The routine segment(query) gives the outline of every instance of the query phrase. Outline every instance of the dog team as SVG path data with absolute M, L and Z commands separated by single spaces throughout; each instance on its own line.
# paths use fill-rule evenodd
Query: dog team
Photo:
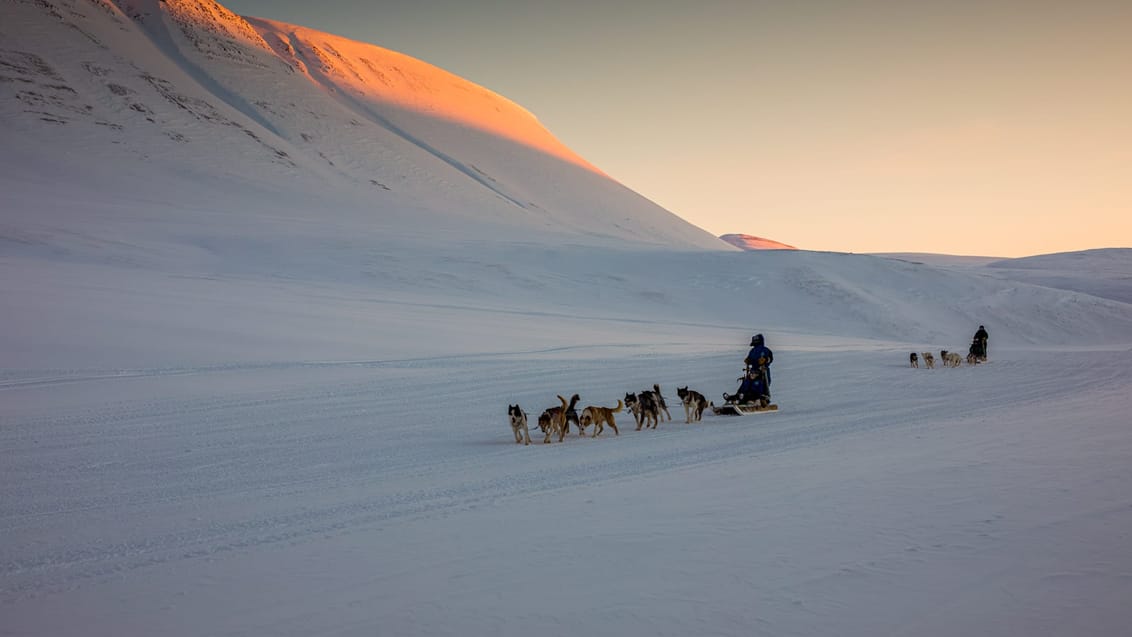
M 580 436 L 584 436 L 586 427 L 593 427 L 591 438 L 597 437 L 608 427 L 618 436 L 619 430 L 614 416 L 625 408 L 633 414 L 637 431 L 644 429 L 655 429 L 662 419 L 672 420 L 659 386 L 655 383 L 652 389 L 636 393 L 626 393 L 623 401 L 618 399 L 616 407 L 608 407 L 592 405 L 584 407 L 579 414 L 576 408 L 580 398 L 576 393 L 568 400 L 560 395 L 556 396 L 561 403 L 546 409 L 538 416 L 537 425 L 544 435 L 543 443 L 550 443 L 555 436 L 560 443 L 564 440 L 572 423 L 577 429 Z M 712 406 L 703 394 L 687 387 L 677 387 L 677 393 L 685 410 L 687 424 L 700 421 L 704 410 Z M 516 443 L 529 445 L 531 441 L 527 413 L 518 405 L 508 405 L 508 416 Z
M 973 338 L 966 360 L 969 365 L 975 365 L 987 361 L 987 346 L 989 335 L 984 326 L 980 325 Z M 930 369 L 934 368 L 935 360 L 931 352 L 924 352 L 919 355 L 915 352 L 911 352 L 909 358 L 911 368 L 919 368 L 919 358 L 924 361 L 926 368 Z M 940 357 L 942 364 L 946 367 L 959 367 L 964 359 L 956 352 L 951 352 L 947 350 L 940 350 Z
M 934 369 L 935 365 L 935 358 L 931 351 L 919 353 L 914 352 L 910 353 L 909 359 L 911 368 L 919 368 L 919 360 L 923 361 L 926 368 L 930 369 Z M 941 350 L 939 358 L 944 367 L 957 367 L 961 365 L 963 359 L 955 352 L 951 352 L 947 350 Z M 969 356 L 968 358 L 968 364 L 975 364 Z

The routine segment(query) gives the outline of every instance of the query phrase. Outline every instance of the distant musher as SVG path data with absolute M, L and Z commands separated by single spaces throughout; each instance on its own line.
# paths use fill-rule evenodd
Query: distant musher
M 989 336 L 984 326 L 980 325 L 973 338 L 972 349 L 972 353 L 976 356 L 979 361 L 987 361 L 988 343 Z

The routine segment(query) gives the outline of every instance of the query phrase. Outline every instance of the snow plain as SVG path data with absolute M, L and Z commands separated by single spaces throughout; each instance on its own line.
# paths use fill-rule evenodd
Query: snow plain
M 1024 284 L 875 257 L 798 252 L 699 254 L 538 249 L 528 261 L 478 248 L 476 289 L 465 289 L 468 262 L 444 253 L 386 250 L 406 268 L 373 284 L 332 283 L 329 278 L 165 270 L 6 256 L 0 279 L 7 318 L 0 397 L 1 500 L 0 591 L 4 635 L 386 635 L 590 634 L 609 635 L 1119 634 L 1129 619 L 1132 444 L 1128 415 L 1132 310 L 1126 304 Z M 641 432 L 621 413 L 619 432 L 549 444 L 515 445 L 506 422 L 506 404 L 517 402 L 533 415 L 573 391 L 587 404 L 605 404 L 660 383 L 674 420 Z M 732 388 L 750 331 L 764 331 L 776 352 L 774 389 L 781 413 L 685 423 L 674 389 L 687 384 L 713 397 Z M 976 315 L 1014 315 L 1012 332 L 991 319 L 991 363 L 957 369 L 910 369 L 907 351 L 962 347 L 973 323 L 962 304 L 923 307 L 901 295 L 912 280 L 929 299 L 960 293 Z M 761 296 L 734 289 L 741 278 L 770 289 Z M 899 322 L 924 337 L 878 335 Z M 331 264 L 339 252 L 310 256 Z
M 275 64 L 251 34 L 287 37 L 297 57 L 331 42 L 356 69 L 377 54 L 302 29 L 230 16 L 212 2 L 47 2 L 6 4 L 0 207 L 0 635 L 231 635 L 1113 635 L 1125 633 L 1132 615 L 1132 420 L 1132 307 L 1124 295 L 1132 272 L 1132 249 L 1113 249 L 1021 260 L 921 255 L 889 257 L 796 251 L 737 252 L 590 169 L 386 104 L 380 118 L 365 119 L 350 85 L 325 85 L 350 64 L 320 66 L 318 91 Z M 568 393 L 607 407 L 657 382 L 674 419 L 642 432 L 622 413 L 619 434 L 516 446 L 506 421 L 506 405 L 517 402 L 534 416 Z M 713 398 L 732 389 L 753 332 L 763 332 L 776 355 L 773 389 L 780 413 L 685 423 L 674 389 L 687 384 Z M 910 369 L 908 351 L 964 350 L 979 323 L 991 330 L 990 363 L 953 369 Z

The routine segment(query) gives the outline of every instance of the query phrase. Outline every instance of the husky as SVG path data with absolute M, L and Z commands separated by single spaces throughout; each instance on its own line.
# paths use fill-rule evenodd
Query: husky
M 594 430 L 591 437 L 597 437 L 604 429 L 604 424 L 608 424 L 618 436 L 619 431 L 616 425 L 614 414 L 621 412 L 623 404 L 621 400 L 618 400 L 616 407 L 612 408 L 597 406 L 588 406 L 583 409 L 580 420 L 580 427 L 583 428 L 590 425 L 594 425 Z
M 572 410 L 579 399 L 578 395 L 574 394 L 569 402 L 559 394 L 557 398 L 561 401 L 561 405 L 548 408 L 540 415 L 538 423 L 540 428 L 545 434 L 544 443 L 549 443 L 553 434 L 557 433 L 559 442 L 563 441 L 568 430 L 568 412 Z
M 966 358 L 968 365 L 976 365 L 985 360 L 985 357 L 981 356 L 981 342 L 977 339 L 970 345 L 968 354 Z
M 909 356 L 910 366 L 913 368 L 919 368 L 918 361 L 918 356 L 916 352 L 912 352 Z
M 658 410 L 658 417 L 662 412 L 667 420 L 671 421 L 671 416 L 667 408 L 665 399 L 662 395 L 658 384 L 654 384 L 653 387 L 654 401 L 656 402 Z
M 528 427 L 528 421 L 527 414 L 522 410 L 518 404 L 514 405 L 509 404 L 508 413 L 510 424 L 512 430 L 517 444 L 531 444 L 531 440 Z
M 700 393 L 685 386 L 677 388 L 677 393 L 684 407 L 686 414 L 686 423 L 696 422 L 700 421 L 704 410 L 709 407 L 710 404 L 706 397 Z
M 576 404 L 579 399 L 579 395 L 575 394 L 571 397 L 566 413 L 565 428 L 564 433 L 568 434 L 570 430 L 569 426 L 572 422 L 578 428 L 580 436 L 584 434 L 584 428 L 580 422 L 578 413 L 576 410 Z M 539 422 L 540 429 L 544 430 L 544 424 L 548 421 L 542 417 L 549 416 L 549 412 L 556 411 L 560 407 L 554 406 L 546 409 L 540 417 Z
M 659 409 L 652 391 L 645 391 L 638 394 L 626 393 L 624 403 L 634 415 L 637 425 L 636 430 L 641 430 L 643 426 L 647 428 L 656 428 L 659 421 Z
M 927 369 L 934 369 L 934 357 L 931 351 L 921 353 L 921 357 L 925 363 Z

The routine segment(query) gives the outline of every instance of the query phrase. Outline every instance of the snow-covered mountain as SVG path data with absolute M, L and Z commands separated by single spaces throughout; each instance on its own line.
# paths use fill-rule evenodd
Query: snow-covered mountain
M 73 212 L 71 198 L 220 210 L 235 217 L 300 211 L 316 222 L 334 223 L 336 215 L 359 214 L 382 232 L 426 231 L 475 238 L 510 236 L 536 241 L 601 241 L 693 249 L 727 250 L 729 246 L 614 181 L 561 143 L 521 106 L 480 86 L 402 54 L 293 25 L 238 16 L 212 0 L 23 0 L 4 4 L 0 56 L 0 162 L 21 168 L 2 177 L 5 216 L 32 216 L 41 225 L 68 213 L 90 217 L 93 211 Z M 58 181 L 66 181 L 71 192 L 61 200 L 51 196 Z
M 1018 281 L 891 259 L 789 250 L 740 251 L 621 186 L 561 144 L 518 104 L 429 65 L 382 48 L 268 20 L 239 17 L 211 0 L 42 1 L 5 3 L 0 68 L 0 245 L 6 264 L 0 290 L 9 301 L 0 346 L 12 366 L 159 365 L 303 356 L 402 355 L 496 347 L 501 339 L 532 349 L 559 342 L 547 323 L 581 317 L 723 327 L 741 334 L 755 329 L 933 343 L 981 323 L 996 325 L 998 343 L 1105 343 L 1132 333 L 1132 318 L 1121 303 L 1040 285 L 1020 291 Z M 324 315 L 304 309 L 330 287 L 352 315 L 376 300 L 406 309 L 401 320 L 382 313 L 326 328 Z M 155 333 L 178 333 L 197 324 L 226 325 L 226 338 L 153 338 L 140 347 L 134 320 L 140 308 Z M 468 339 L 462 312 L 501 311 L 491 333 Z M 451 320 L 420 320 L 417 311 L 444 306 Z M 237 321 L 236 306 L 248 317 L 276 316 L 272 331 L 259 320 Z M 319 300 L 330 314 L 343 308 Z M 545 318 L 531 326 L 531 311 Z
M 793 246 L 773 240 L 746 234 L 725 234 L 720 236 L 720 239 L 743 250 L 777 250 L 782 249 L 793 250 L 798 248 Z

